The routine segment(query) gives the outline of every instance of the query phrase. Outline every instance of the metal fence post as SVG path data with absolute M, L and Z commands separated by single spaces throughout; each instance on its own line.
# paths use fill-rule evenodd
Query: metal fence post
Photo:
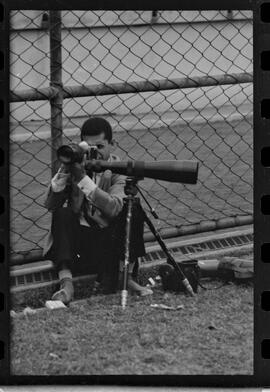
M 63 129 L 62 124 L 63 91 L 62 80 L 62 61 L 61 28 L 61 11 L 50 11 L 49 14 L 50 50 L 50 86 L 56 92 L 50 100 L 51 110 L 51 165 L 52 175 L 54 175 L 57 169 L 57 160 L 56 153 L 57 149 L 62 143 L 62 133 Z

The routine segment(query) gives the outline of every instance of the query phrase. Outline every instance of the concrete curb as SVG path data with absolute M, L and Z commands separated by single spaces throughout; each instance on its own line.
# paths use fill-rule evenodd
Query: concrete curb
M 10 310 L 12 318 L 23 317 L 32 317 L 33 315 L 37 315 L 41 313 L 48 312 L 56 311 L 58 310 L 67 311 L 78 305 L 87 301 L 91 296 L 74 300 L 70 305 L 65 308 L 54 309 L 50 309 L 45 306 L 37 308 L 29 308 L 28 306 L 22 311 L 18 312 L 14 312 L 14 310 Z M 235 252 L 236 248 L 227 249 L 227 250 L 212 252 L 210 256 L 212 260 L 216 256 L 224 256 L 230 254 L 231 252 Z M 154 268 L 166 263 L 163 259 L 162 261 L 158 261 L 154 263 L 149 263 L 140 267 L 143 270 L 155 269 Z M 236 250 L 241 251 L 242 250 L 243 252 L 252 250 L 252 245 L 248 246 L 240 247 Z M 88 277 L 83 276 L 76 278 L 78 282 Z M 196 256 L 196 259 L 200 259 L 206 257 L 205 253 L 204 255 Z M 119 301 L 120 299 L 120 291 L 113 295 L 119 295 Z M 30 309 L 29 313 L 25 310 L 28 308 Z M 55 284 L 55 282 L 51 282 L 50 285 Z M 91 275 L 92 278 L 96 275 Z M 120 307 L 120 302 L 119 305 Z

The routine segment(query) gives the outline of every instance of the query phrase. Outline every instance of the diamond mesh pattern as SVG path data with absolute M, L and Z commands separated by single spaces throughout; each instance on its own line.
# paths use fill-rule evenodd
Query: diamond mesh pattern
M 171 160 L 194 159 L 199 161 L 199 179 L 196 185 L 184 185 L 146 179 L 139 184 L 159 216 L 159 221 L 154 224 L 160 229 L 200 223 L 223 218 L 252 214 L 252 146 L 253 142 L 252 119 L 252 13 L 248 11 L 166 11 L 61 11 L 61 24 L 62 82 L 64 96 L 62 111 L 63 129 L 63 142 L 78 140 L 79 128 L 89 115 L 101 115 L 106 117 L 113 126 L 115 139 L 115 152 L 123 159 L 146 160 Z M 11 130 L 10 162 L 11 246 L 13 252 L 30 251 L 40 248 L 50 222 L 50 214 L 43 208 L 43 196 L 51 175 L 52 123 L 49 98 L 53 91 L 50 87 L 50 18 L 45 11 L 13 11 L 11 15 L 10 56 L 11 103 L 10 112 Z M 168 86 L 179 79 L 195 81 L 198 76 L 200 81 L 191 87 Z M 223 78 L 232 74 L 235 82 L 227 84 Z M 86 85 L 95 91 L 87 95 L 81 91 Z M 107 92 L 103 90 L 109 85 L 113 87 Z M 131 92 L 123 93 L 133 86 Z M 39 92 L 42 99 L 36 99 Z

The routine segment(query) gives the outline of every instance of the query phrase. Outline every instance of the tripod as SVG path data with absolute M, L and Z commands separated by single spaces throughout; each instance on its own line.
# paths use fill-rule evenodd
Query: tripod
M 195 296 L 194 292 L 188 280 L 180 267 L 177 263 L 158 232 L 156 230 L 153 224 L 149 218 L 146 214 L 139 201 L 139 197 L 135 197 L 138 191 L 137 182 L 143 178 L 133 177 L 127 177 L 125 185 L 124 190 L 126 196 L 123 200 L 126 207 L 125 228 L 124 260 L 123 275 L 123 288 L 121 294 L 121 303 L 123 310 L 126 306 L 127 302 L 128 289 L 127 291 L 128 281 L 128 274 L 130 259 L 131 226 L 133 211 L 135 204 L 137 204 L 141 210 L 144 221 L 145 221 L 153 234 L 156 240 L 159 244 L 167 257 L 167 262 L 173 266 L 179 278 L 189 294 L 192 296 Z

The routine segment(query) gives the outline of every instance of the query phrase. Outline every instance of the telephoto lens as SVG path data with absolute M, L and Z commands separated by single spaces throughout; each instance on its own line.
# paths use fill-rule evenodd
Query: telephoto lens
M 58 148 L 57 153 L 58 160 L 62 163 L 65 164 L 81 163 L 83 159 L 85 152 L 83 148 L 76 144 L 72 144 L 68 145 L 64 145 Z

